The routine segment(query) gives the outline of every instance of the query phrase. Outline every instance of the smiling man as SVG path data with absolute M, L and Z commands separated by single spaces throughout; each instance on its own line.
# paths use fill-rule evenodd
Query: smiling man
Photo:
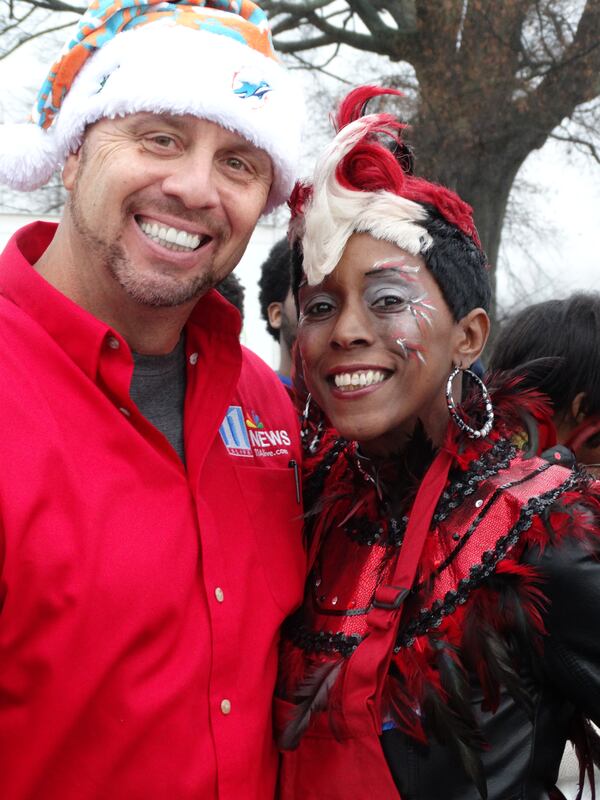
M 44 184 L 59 164 L 69 196 L 59 226 L 35 223 L 17 232 L 0 258 L 0 404 L 3 422 L 0 480 L 0 796 L 5 800 L 212 800 L 265 800 L 273 796 L 277 759 L 272 739 L 271 708 L 278 628 L 301 597 L 304 567 L 296 478 L 299 455 L 297 423 L 283 387 L 272 372 L 239 345 L 240 315 L 212 289 L 237 265 L 260 215 L 284 201 L 294 178 L 301 123 L 296 88 L 274 56 L 266 17 L 253 2 L 183 0 L 179 3 L 94 0 L 40 91 L 32 123 L 0 127 L 0 182 L 28 191 Z

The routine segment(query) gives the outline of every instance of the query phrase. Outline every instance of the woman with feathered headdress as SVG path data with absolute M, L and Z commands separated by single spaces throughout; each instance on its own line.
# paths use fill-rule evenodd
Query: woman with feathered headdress
M 402 125 L 389 114 L 363 115 L 367 100 L 394 91 L 365 87 L 350 93 L 337 114 L 337 135 L 318 161 L 312 185 L 298 185 L 292 197 L 292 235 L 296 241 L 299 310 L 297 387 L 304 409 L 305 491 L 310 569 L 303 605 L 284 627 L 276 719 L 282 753 L 281 800 L 459 800 L 562 797 L 554 785 L 566 739 L 572 738 L 590 777 L 596 740 L 587 718 L 600 722 L 600 640 L 595 631 L 600 602 L 599 486 L 551 445 L 548 406 L 536 391 L 520 389 L 518 380 L 485 383 L 469 369 L 482 351 L 488 334 L 490 292 L 486 262 L 468 206 L 454 192 L 412 175 L 412 156 L 402 141 Z

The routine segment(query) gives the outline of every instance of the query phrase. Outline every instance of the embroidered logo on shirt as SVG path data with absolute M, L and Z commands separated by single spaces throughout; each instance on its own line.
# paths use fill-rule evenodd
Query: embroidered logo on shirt
M 253 457 L 252 449 L 245 424 L 243 412 L 241 406 L 230 406 L 220 427 L 219 432 L 227 450 L 232 455 L 246 457 Z
M 257 429 L 261 430 L 264 429 L 264 425 L 260 419 L 259 415 L 254 411 L 252 411 L 250 417 L 247 417 L 245 422 L 248 429 Z
M 222 439 L 230 455 L 245 457 L 262 457 L 285 456 L 290 455 L 287 448 L 291 446 L 291 439 L 287 429 L 267 430 L 258 413 L 253 410 L 250 414 L 244 414 L 241 406 L 230 406 L 219 430 Z

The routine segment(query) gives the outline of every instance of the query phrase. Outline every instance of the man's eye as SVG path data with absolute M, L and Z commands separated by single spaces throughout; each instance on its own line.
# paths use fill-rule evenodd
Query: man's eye
M 158 144 L 164 147 L 168 147 L 175 143 L 172 137 L 162 135 L 154 137 L 154 141 Z
M 233 170 L 237 172 L 250 172 L 249 166 L 246 163 L 246 162 L 239 158 L 234 156 L 227 157 L 227 165 Z
M 150 149 L 157 152 L 174 152 L 178 149 L 178 145 L 177 141 L 174 137 L 167 134 L 152 134 L 145 137 L 144 140 L 145 146 Z

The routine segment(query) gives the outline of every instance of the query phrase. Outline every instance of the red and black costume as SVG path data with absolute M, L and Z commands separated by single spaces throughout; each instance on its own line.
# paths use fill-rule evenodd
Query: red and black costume
M 428 502 L 417 490 L 431 481 L 439 459 L 419 429 L 397 462 L 373 467 L 353 443 L 328 435 L 306 466 L 308 540 L 313 562 L 303 605 L 284 628 L 278 706 L 280 744 L 284 750 L 281 783 L 281 800 L 363 800 L 442 800 L 538 800 L 563 797 L 555 785 L 566 739 L 573 739 L 589 776 L 596 740 L 587 719 L 600 722 L 600 638 L 597 633 L 600 592 L 599 485 L 569 461 L 567 450 L 552 447 L 538 456 L 522 450 L 526 425 L 539 436 L 538 453 L 549 445 L 547 411 L 537 394 L 520 394 L 511 386 L 492 391 L 497 422 L 486 440 L 468 440 L 451 425 L 441 453 L 451 461 L 443 492 L 435 492 L 414 580 L 406 591 L 398 574 L 414 507 Z

